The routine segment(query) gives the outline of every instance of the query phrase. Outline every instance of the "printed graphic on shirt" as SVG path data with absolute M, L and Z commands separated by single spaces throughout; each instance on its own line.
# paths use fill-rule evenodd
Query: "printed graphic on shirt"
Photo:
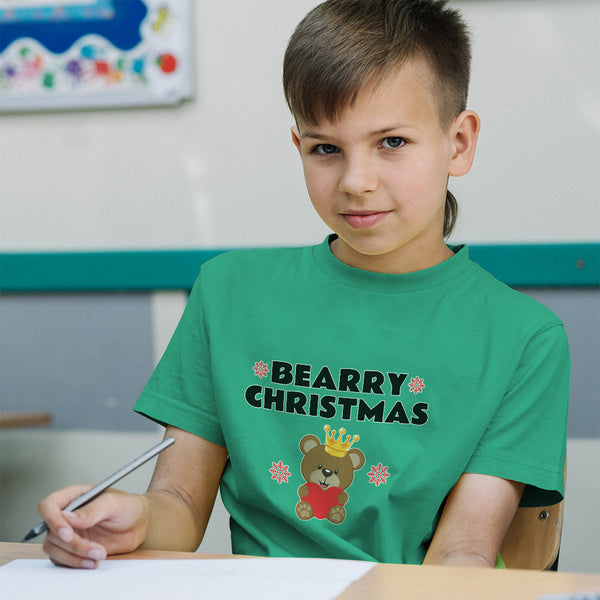
M 421 393 L 423 392 L 423 388 L 425 387 L 423 379 L 422 379 L 418 377 L 413 377 L 415 378 L 412 378 L 409 384 L 409 389 L 412 393 L 417 394 Z
M 269 364 L 259 360 L 254 363 L 252 369 L 259 382 L 248 386 L 245 391 L 245 402 L 254 408 L 329 419 L 336 417 L 346 421 L 368 421 L 385 424 L 424 425 L 429 421 L 429 403 L 424 401 L 414 402 L 416 395 L 426 396 L 424 379 L 404 372 L 383 372 L 375 370 L 360 370 L 353 368 L 332 369 L 325 365 L 319 368 L 312 365 L 275 360 Z
M 325 425 L 325 441 L 323 445 L 317 436 L 310 434 L 303 436 L 299 445 L 304 456 L 301 462 L 301 471 L 305 481 L 298 489 L 300 500 L 296 506 L 296 514 L 302 520 L 308 520 L 312 518 L 326 519 L 335 524 L 341 524 L 346 518 L 345 505 L 349 498 L 347 490 L 353 482 L 355 472 L 363 467 L 366 459 L 362 451 L 351 446 L 360 439 L 358 435 L 353 436 L 347 435 L 344 440 L 345 429 L 341 428 L 336 439 L 336 430 L 330 431 L 330 425 Z
M 370 470 L 367 474 L 369 477 L 369 483 L 375 484 L 376 488 L 383 484 L 387 483 L 387 478 L 391 475 L 388 471 L 389 467 L 388 466 L 384 466 L 380 463 L 376 466 L 372 465 Z
M 278 463 L 272 462 L 272 468 L 269 469 L 272 475 L 272 480 L 276 480 L 279 484 L 284 483 L 288 483 L 288 480 L 291 475 L 289 471 L 289 465 L 284 465 L 281 460 Z

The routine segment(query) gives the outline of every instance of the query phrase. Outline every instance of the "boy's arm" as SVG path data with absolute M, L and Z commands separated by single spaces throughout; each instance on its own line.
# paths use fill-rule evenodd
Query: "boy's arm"
M 168 427 L 165 436 L 173 436 L 177 442 L 171 447 L 172 453 L 163 453 L 159 458 L 146 496 L 151 508 L 150 514 L 152 518 L 147 536 L 140 547 L 152 549 L 195 551 L 202 541 L 211 513 L 228 455 L 226 448 L 174 427 Z
M 524 488 L 525 484 L 487 475 L 471 473 L 466 473 L 461 476 L 448 497 L 437 528 L 425 558 L 422 564 L 443 564 L 460 566 L 495 567 L 499 549 L 516 511 Z
M 70 514 L 62 512 L 62 507 L 85 490 L 88 486 L 70 486 L 51 495 L 40 503 L 39 510 L 49 529 L 43 548 L 54 563 L 74 567 L 92 568 L 108 554 L 127 553 L 139 547 L 170 550 L 195 550 L 201 542 L 210 515 L 227 458 L 227 450 L 223 447 L 176 428 L 168 427 L 165 436 L 174 436 L 176 443 L 159 457 L 148 491 L 145 495 L 129 494 L 110 489 L 87 505 Z

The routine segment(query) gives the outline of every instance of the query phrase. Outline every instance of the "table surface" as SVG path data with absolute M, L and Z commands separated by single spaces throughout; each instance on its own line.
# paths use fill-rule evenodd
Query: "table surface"
M 32 427 L 49 424 L 52 420 L 52 414 L 48 412 L 5 412 L 3 410 L 0 414 L 0 428 Z
M 466 568 L 408 565 L 377 564 L 371 571 L 344 591 L 336 600 L 403 600 L 535 600 L 546 595 L 600 592 L 600 575 L 512 570 L 470 569 Z M 139 550 L 130 554 L 113 557 L 109 559 L 191 559 L 234 558 L 230 555 L 210 555 L 195 553 Z M 17 558 L 41 558 L 45 557 L 39 544 L 24 544 L 0 542 L 0 566 Z

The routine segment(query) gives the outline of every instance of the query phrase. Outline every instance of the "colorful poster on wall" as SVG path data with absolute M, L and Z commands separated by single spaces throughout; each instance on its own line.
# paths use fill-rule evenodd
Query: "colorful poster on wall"
M 192 58 L 191 54 L 192 8 L 190 0 L 0 0 L 0 110 L 9 111 L 86 108 L 176 104 L 192 96 Z

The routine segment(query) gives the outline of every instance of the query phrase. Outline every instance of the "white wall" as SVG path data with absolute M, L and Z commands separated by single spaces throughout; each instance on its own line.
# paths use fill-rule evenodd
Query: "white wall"
M 288 134 L 291 121 L 281 91 L 281 62 L 286 41 L 300 17 L 317 3 L 313 0 L 237 2 L 196 2 L 196 94 L 194 100 L 177 108 L 4 115 L 0 121 L 0 250 L 112 248 L 220 247 L 314 243 L 327 231 L 313 213 L 304 190 L 300 166 Z M 456 238 L 479 243 L 597 240 L 600 227 L 599 205 L 600 181 L 599 37 L 600 5 L 596 0 L 482 0 L 455 2 L 471 24 L 474 38 L 474 66 L 471 105 L 484 119 L 478 154 L 472 173 L 452 183 L 463 209 Z
M 323 237 L 318 220 L 305 201 L 302 178 L 289 136 L 290 117 L 283 102 L 280 80 L 283 49 L 295 23 L 313 2 L 266 0 L 258 2 L 196 2 L 196 69 L 197 89 L 195 99 L 177 108 L 11 115 L 2 117 L 0 145 L 1 213 L 0 236 L 3 249 L 57 249 L 155 247 L 222 247 L 268 244 L 301 243 Z
M 482 0 L 454 3 L 462 7 L 471 25 L 474 37 L 471 106 L 482 117 L 482 128 L 475 165 L 471 173 L 453 184 L 462 210 L 456 235 L 459 239 L 478 243 L 529 242 L 546 242 L 598 240 L 600 236 L 600 51 L 600 3 L 596 0 Z

